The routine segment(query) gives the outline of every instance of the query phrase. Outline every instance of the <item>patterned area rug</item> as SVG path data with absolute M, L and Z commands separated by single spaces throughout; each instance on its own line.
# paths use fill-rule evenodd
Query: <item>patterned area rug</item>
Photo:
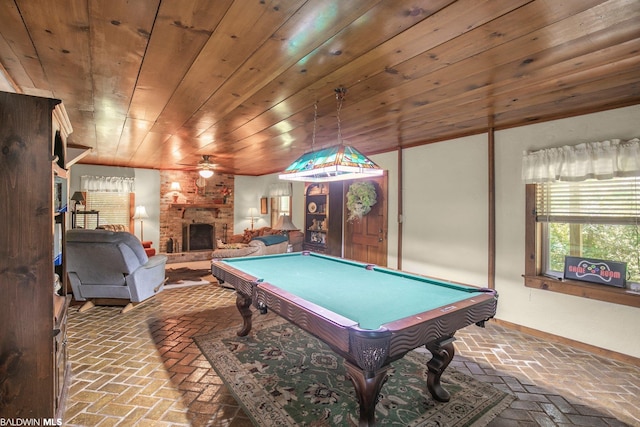
M 196 343 L 257 426 L 357 426 L 359 410 L 354 388 L 345 371 L 342 358 L 333 353 L 325 344 L 288 322 L 279 318 L 255 323 L 248 337 L 236 337 L 236 329 L 212 333 L 194 338 Z M 426 390 L 427 362 L 431 355 L 413 351 L 392 364 L 387 382 L 383 386 L 376 409 L 376 421 L 379 426 L 484 426 L 511 403 L 513 397 L 489 385 L 462 374 L 450 368 L 446 370 L 441 379 L 442 384 L 452 395 L 450 402 L 442 403 L 434 401 Z
M 184 267 L 170 269 L 168 266 L 165 271 L 165 275 L 168 279 L 165 288 L 173 288 L 214 283 L 218 281 L 211 275 L 211 271 L 207 269 L 192 269 Z

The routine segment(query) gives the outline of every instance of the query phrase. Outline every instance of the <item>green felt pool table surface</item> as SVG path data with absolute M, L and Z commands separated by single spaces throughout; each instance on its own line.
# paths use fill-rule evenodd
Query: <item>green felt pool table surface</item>
M 313 253 L 308 254 L 300 252 L 285 254 L 226 259 L 222 261 L 262 282 L 266 282 L 296 296 L 358 323 L 361 329 L 378 330 L 381 325 L 441 307 L 447 307 L 483 291 L 478 288 L 441 281 L 417 275 L 380 267 L 367 268 L 367 264 Z

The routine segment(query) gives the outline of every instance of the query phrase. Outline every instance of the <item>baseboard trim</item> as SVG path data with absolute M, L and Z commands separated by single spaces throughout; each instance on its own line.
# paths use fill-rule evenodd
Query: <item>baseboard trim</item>
M 494 318 L 492 321 L 499 325 L 509 329 L 524 333 L 535 337 L 562 344 L 581 350 L 589 352 L 599 356 L 640 367 L 640 358 L 609 350 L 567 338 L 513 323 L 503 320 Z

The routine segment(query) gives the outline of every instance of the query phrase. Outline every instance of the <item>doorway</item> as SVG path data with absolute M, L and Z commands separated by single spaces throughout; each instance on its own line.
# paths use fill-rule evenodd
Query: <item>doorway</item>
M 349 213 L 346 209 L 346 201 L 344 216 L 344 258 L 382 266 L 387 266 L 388 224 L 387 187 L 388 177 L 386 172 L 382 177 L 367 179 L 375 185 L 377 202 L 372 207 L 370 212 L 358 220 L 348 221 Z M 345 201 L 349 187 L 354 181 L 345 181 L 344 186 Z

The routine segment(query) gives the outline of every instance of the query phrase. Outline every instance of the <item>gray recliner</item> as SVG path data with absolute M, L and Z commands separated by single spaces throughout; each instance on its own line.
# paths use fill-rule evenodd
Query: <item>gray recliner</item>
M 166 255 L 156 255 L 148 258 L 141 243 L 132 233 L 101 230 L 72 229 L 66 232 L 66 262 L 68 275 L 74 297 L 78 301 L 87 301 L 80 311 L 91 308 L 96 300 L 122 300 L 127 305 L 121 312 L 126 312 L 138 304 L 162 291 L 165 280 L 165 267 L 167 260 Z

